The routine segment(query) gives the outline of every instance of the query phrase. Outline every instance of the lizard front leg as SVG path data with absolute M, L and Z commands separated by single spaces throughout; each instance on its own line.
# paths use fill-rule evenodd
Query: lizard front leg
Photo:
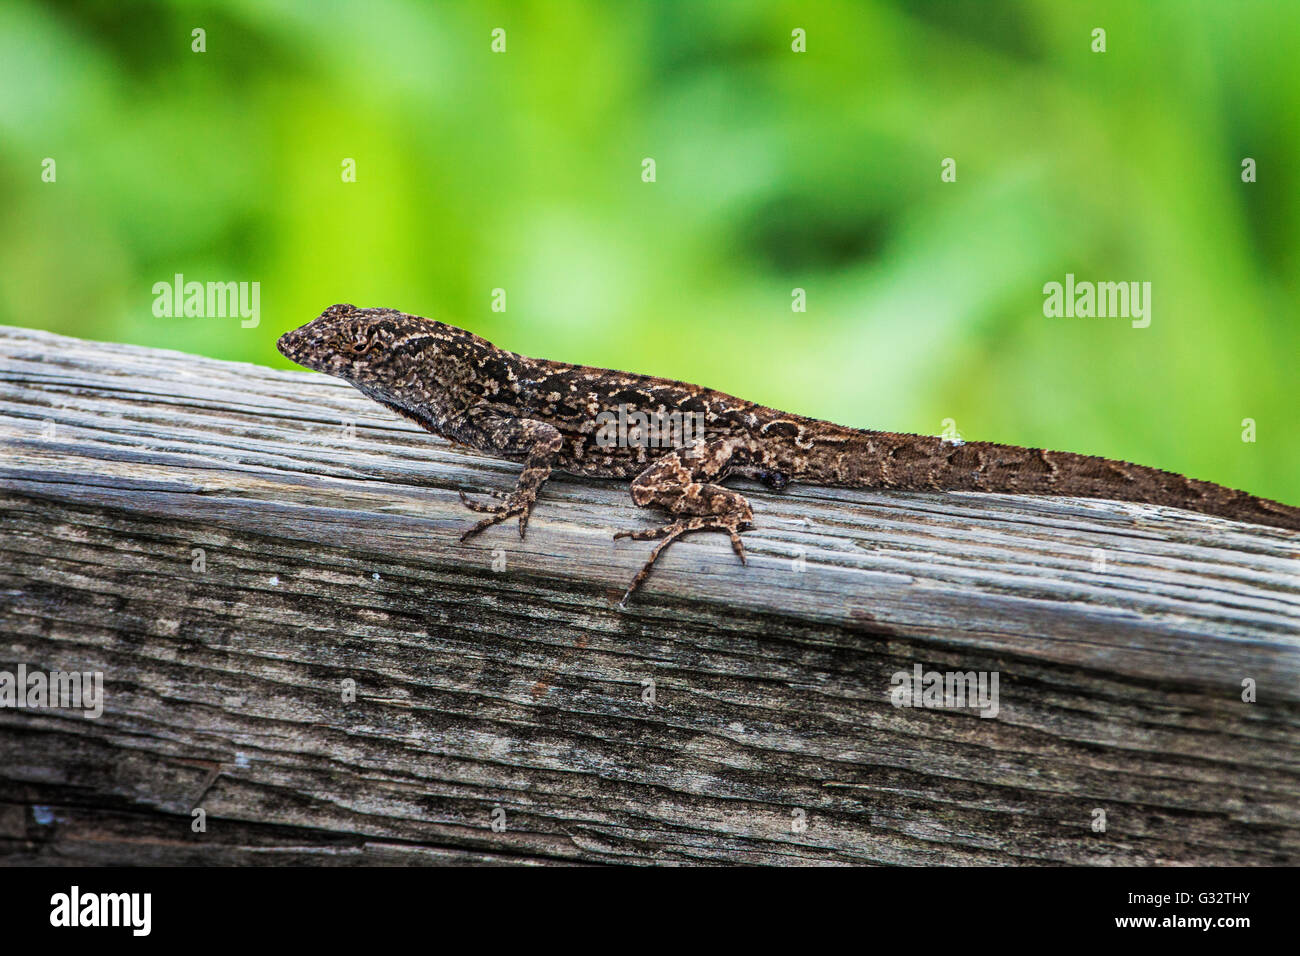
M 501 505 L 487 505 L 473 501 L 462 491 L 460 495 L 462 501 L 470 510 L 488 515 L 466 531 L 459 539 L 462 543 L 489 527 L 513 517 L 518 516 L 520 539 L 524 537 L 529 517 L 540 488 L 550 475 L 552 464 L 562 445 L 562 437 L 554 426 L 537 420 L 511 417 L 495 413 L 483 413 L 475 417 L 474 425 L 494 451 L 506 455 L 525 455 L 524 468 L 514 490 Z
M 624 607 L 628 599 L 646 579 L 660 554 L 678 538 L 695 531 L 718 531 L 727 533 L 735 552 L 742 564 L 746 563 L 745 551 L 739 534 L 750 526 L 753 514 L 748 501 L 741 495 L 717 484 L 732 467 L 741 443 L 739 439 L 721 439 L 694 447 L 689 451 L 675 451 L 661 458 L 641 472 L 631 484 L 631 496 L 640 508 L 655 505 L 667 509 L 677 520 L 658 528 L 632 532 L 619 532 L 613 537 L 640 540 L 663 538 L 630 584 L 620 604 Z

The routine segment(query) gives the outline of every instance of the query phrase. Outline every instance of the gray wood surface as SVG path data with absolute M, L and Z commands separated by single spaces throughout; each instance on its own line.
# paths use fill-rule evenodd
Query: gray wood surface
M 757 514 L 742 568 L 722 536 L 695 536 L 671 548 L 627 612 L 614 605 L 651 544 L 611 540 L 614 531 L 658 524 L 619 484 L 558 477 L 546 486 L 524 542 L 506 525 L 462 546 L 455 538 L 472 520 L 456 493 L 511 489 L 518 467 L 451 447 L 327 377 L 0 327 L 0 667 L 103 671 L 107 703 L 95 721 L 66 710 L 0 709 L 0 862 L 397 863 L 731 862 L 750 863 L 1300 863 L 1300 535 L 1146 505 L 1004 496 L 874 493 L 795 487 L 779 495 L 740 481 Z M 891 675 L 923 669 L 998 673 L 999 714 L 892 706 Z M 191 831 L 195 804 L 206 814 L 207 832 Z M 1243 702 L 1243 680 L 1254 681 L 1258 700 Z

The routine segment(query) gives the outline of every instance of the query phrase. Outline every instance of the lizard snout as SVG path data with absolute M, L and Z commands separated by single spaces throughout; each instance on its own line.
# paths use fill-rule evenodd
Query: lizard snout
M 302 360 L 305 355 L 306 338 L 304 326 L 284 333 L 277 341 L 277 348 L 285 357 L 299 364 L 304 364 Z

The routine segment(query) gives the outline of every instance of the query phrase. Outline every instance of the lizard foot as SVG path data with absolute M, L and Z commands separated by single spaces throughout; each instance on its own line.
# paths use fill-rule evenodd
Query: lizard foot
M 463 504 L 472 511 L 489 515 L 463 533 L 459 539 L 462 544 L 487 528 L 516 516 L 519 518 L 519 535 L 523 540 L 532 507 L 535 501 L 535 495 L 524 495 L 516 494 L 505 498 L 505 503 L 497 506 L 487 505 L 473 501 L 463 491 L 459 493 Z M 495 496 L 500 497 L 497 493 L 491 493 Z
M 619 605 L 624 608 L 629 598 L 641 585 L 647 577 L 659 556 L 672 542 L 689 533 L 697 531 L 721 531 L 728 534 L 734 551 L 742 564 L 747 564 L 744 547 L 739 533 L 749 527 L 749 521 L 734 515 L 706 515 L 677 520 L 668 525 L 653 529 L 619 532 L 614 535 L 614 539 L 625 538 L 640 540 L 663 539 L 654 549 L 645 564 L 633 579 Z

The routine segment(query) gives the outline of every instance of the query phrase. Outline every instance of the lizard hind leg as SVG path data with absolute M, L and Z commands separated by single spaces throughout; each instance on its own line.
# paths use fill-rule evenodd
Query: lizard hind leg
M 675 452 L 652 464 L 633 481 L 631 489 L 634 502 L 640 507 L 659 506 L 673 514 L 676 520 L 657 528 L 616 533 L 614 537 L 638 540 L 662 539 L 630 584 L 620 604 L 625 607 L 627 601 L 646 579 L 662 552 L 675 541 L 687 534 L 699 531 L 714 531 L 727 533 L 737 558 L 745 565 L 747 557 L 739 534 L 751 526 L 753 514 L 750 505 L 742 495 L 712 482 L 722 478 L 730 468 L 735 448 L 728 439 L 704 445 L 695 456 Z
M 722 516 L 697 516 L 676 521 L 659 528 L 630 532 L 615 533 L 615 539 L 627 537 L 634 540 L 663 539 L 653 550 L 645 563 L 633 579 L 619 605 L 625 607 L 627 601 L 646 579 L 661 553 L 674 541 L 690 532 L 706 530 L 724 531 L 729 535 L 733 549 L 743 565 L 747 563 L 744 547 L 739 534 L 748 527 L 749 522 L 736 516 L 726 515 Z

